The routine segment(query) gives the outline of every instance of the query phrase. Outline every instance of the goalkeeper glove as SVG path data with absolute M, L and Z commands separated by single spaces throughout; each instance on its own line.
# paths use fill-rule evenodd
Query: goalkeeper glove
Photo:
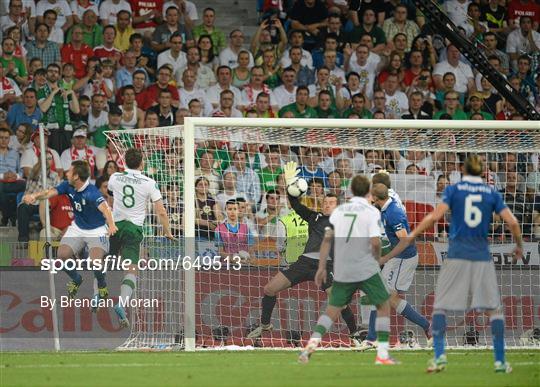
M 288 186 L 292 184 L 297 180 L 297 176 L 300 172 L 300 171 L 297 167 L 297 163 L 293 161 L 287 162 L 284 168 L 284 175 L 286 183 L 287 187 Z

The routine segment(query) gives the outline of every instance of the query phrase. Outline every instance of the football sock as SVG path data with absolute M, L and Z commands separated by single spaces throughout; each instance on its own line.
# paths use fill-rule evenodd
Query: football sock
M 372 309 L 370 313 L 368 330 L 368 334 L 366 338 L 366 340 L 371 341 L 375 341 L 377 338 L 376 323 L 377 313 L 376 309 Z
M 347 326 L 351 334 L 355 333 L 357 329 L 356 320 L 355 322 L 355 317 L 349 305 L 346 308 L 341 311 L 341 315 Z
M 390 323 L 390 317 L 376 317 L 375 322 L 375 328 L 377 332 L 377 339 L 378 343 L 377 350 L 377 356 L 380 358 L 385 359 L 389 357 L 388 351 L 389 345 Z
M 396 308 L 396 312 L 400 314 L 413 323 L 420 326 L 425 331 L 429 329 L 430 324 L 428 320 L 414 309 L 406 300 L 401 300 Z
M 71 270 L 63 269 L 63 270 L 77 285 L 81 284 L 82 280 L 82 278 L 80 274 L 75 270 Z
M 501 363 L 505 363 L 504 333 L 504 319 L 502 315 L 494 315 L 490 317 L 493 345 L 495 361 L 500 361 Z
M 277 297 L 273 296 L 264 295 L 262 299 L 262 307 L 261 320 L 261 324 L 265 325 L 269 324 L 271 320 L 271 316 L 276 302 L 276 298 Z
M 314 331 L 311 337 L 314 338 L 322 338 L 327 331 L 332 327 L 333 321 L 328 315 L 324 314 L 320 316 L 314 329 Z
M 131 296 L 136 285 L 136 277 L 133 273 L 129 273 L 124 276 L 121 286 L 120 292 L 120 296 L 122 300 L 127 301 Z
M 445 353 L 444 342 L 445 338 L 446 324 L 446 315 L 440 311 L 436 311 L 433 315 L 432 326 L 432 330 L 434 351 L 435 360 Z
M 97 281 L 97 287 L 99 288 L 103 288 L 107 287 L 106 281 L 105 278 L 105 273 L 104 273 L 100 270 L 94 270 L 93 272 L 94 276 Z

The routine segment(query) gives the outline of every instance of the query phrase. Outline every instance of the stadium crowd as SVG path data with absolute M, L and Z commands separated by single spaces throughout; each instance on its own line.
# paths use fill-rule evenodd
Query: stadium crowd
M 518 120 L 524 119 L 460 53 L 457 48 L 436 32 L 410 0 L 266 0 L 257 2 L 261 22 L 248 45 L 242 29 L 222 30 L 215 10 L 187 0 L 72 0 L 0 0 L 2 46 L 0 60 L 0 191 L 1 226 L 18 226 L 19 241 L 28 242 L 30 220 L 43 212 L 39 205 L 18 204 L 21 194 L 42 190 L 38 125 L 46 127 L 48 184 L 53 186 L 62 180 L 72 160 L 87 159 L 92 171 L 91 179 L 107 196 L 107 179 L 113 172 L 125 169 L 122 157 L 104 135 L 104 131 L 178 125 L 188 116 L 237 117 Z M 302 175 L 309 183 L 309 192 L 302 202 L 312 209 L 319 210 L 325 192 L 346 199 L 348 183 L 355 173 L 373 173 L 383 169 L 391 173 L 425 175 L 433 177 L 433 189 L 439 196 L 446 185 L 459 179 L 462 158 L 455 154 L 424 152 L 341 151 L 255 144 L 237 147 L 215 141 L 198 144 L 196 173 L 197 223 L 200 238 L 219 238 L 215 230 L 223 220 L 236 216 L 248 225 L 253 237 L 278 235 L 277 219 L 287 215 L 288 207 L 281 167 L 289 160 L 300 162 Z M 532 0 L 440 0 L 440 6 L 467 37 L 509 81 L 512 87 L 540 110 L 540 2 Z M 489 156 L 486 180 L 497 186 L 520 219 L 526 238 L 540 238 L 540 154 L 506 154 Z M 61 197 L 51 202 L 53 227 L 60 236 L 71 220 L 69 200 Z M 171 198 L 167 203 L 176 232 L 181 232 L 181 206 Z M 181 184 L 169 181 L 164 193 L 182 189 Z M 148 166 L 146 172 L 160 182 L 159 172 Z M 179 176 L 182 165 L 169 165 Z M 236 198 L 235 209 L 229 209 L 226 203 Z M 169 163 L 165 154 L 162 163 Z

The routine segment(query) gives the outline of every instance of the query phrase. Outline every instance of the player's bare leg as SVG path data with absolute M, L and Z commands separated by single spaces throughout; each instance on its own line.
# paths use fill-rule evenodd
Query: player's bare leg
M 307 344 L 303 350 L 300 354 L 298 360 L 299 363 L 305 364 L 309 362 L 310 357 L 319 345 L 324 334 L 330 330 L 333 324 L 337 319 L 341 312 L 344 307 L 337 307 L 332 305 L 328 305 L 325 313 L 320 316 L 315 327 L 313 332 Z
M 276 295 L 280 292 L 291 287 L 291 283 L 282 272 L 278 272 L 263 288 L 264 295 L 261 301 L 261 306 L 262 308 L 260 325 L 248 334 L 246 338 L 252 339 L 259 338 L 264 331 L 272 331 L 271 317 L 276 301 Z
M 129 266 L 123 279 L 121 286 L 121 290 L 119 298 L 119 303 L 114 306 L 114 310 L 117 315 L 119 319 L 120 326 L 123 328 L 129 327 L 129 320 L 126 313 L 125 309 L 122 305 L 128 303 L 136 286 L 136 280 L 138 271 L 138 267 L 135 263 Z
M 72 299 L 75 298 L 80 286 L 82 283 L 82 278 L 80 274 L 75 270 L 70 270 L 64 269 L 64 272 L 70 277 L 70 281 L 66 284 L 68 296 Z M 61 244 L 58 249 L 57 254 L 58 259 L 65 260 L 73 258 L 75 254 L 71 246 L 65 244 Z

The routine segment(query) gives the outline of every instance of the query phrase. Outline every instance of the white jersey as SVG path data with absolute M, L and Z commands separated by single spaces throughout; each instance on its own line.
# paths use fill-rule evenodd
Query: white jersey
M 123 172 L 117 172 L 112 175 L 108 182 L 108 190 L 113 193 L 114 202 L 113 203 L 113 217 L 116 222 L 124 220 L 128 220 L 138 226 L 142 226 L 146 216 L 146 211 L 148 200 L 155 202 L 161 199 L 162 196 L 154 180 L 144 175 L 138 170 L 127 169 Z
M 354 196 L 350 201 L 337 207 L 333 212 L 329 219 L 334 228 L 334 254 L 334 279 L 339 282 L 349 283 L 363 281 L 380 272 L 379 265 L 372 253 L 370 238 L 381 237 L 381 227 L 380 212 L 364 198 Z

